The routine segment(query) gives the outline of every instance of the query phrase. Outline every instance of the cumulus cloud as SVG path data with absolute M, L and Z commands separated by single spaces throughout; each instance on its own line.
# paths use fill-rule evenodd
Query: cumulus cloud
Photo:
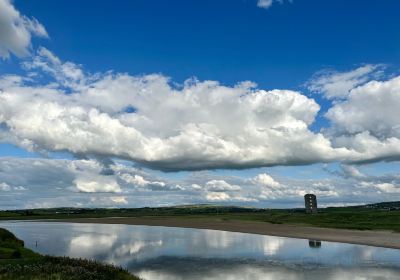
M 214 192 L 236 191 L 240 191 L 241 189 L 241 187 L 237 185 L 232 185 L 223 180 L 211 180 L 206 183 L 205 188 L 206 190 Z
M 269 175 L 265 173 L 263 173 L 256 176 L 252 179 L 251 180 L 254 184 L 264 186 L 275 188 L 276 187 L 280 187 L 281 185 L 280 183 L 276 181 Z
M 149 205 L 160 206 L 164 201 L 159 198 L 172 199 L 174 198 L 160 193 L 160 197 L 152 191 L 162 191 L 149 186 L 139 188 L 135 185 L 124 180 L 123 175 L 129 173 L 132 177 L 139 176 L 147 176 L 149 182 L 158 182 L 149 175 L 134 168 L 118 163 L 111 163 L 106 168 L 110 169 L 109 175 L 104 175 L 103 161 L 88 159 L 75 160 L 57 159 L 34 159 L 0 158 L 0 203 L 3 208 L 27 208 L 68 206 L 83 207 L 112 207 L 120 205 L 140 206 Z M 170 181 L 162 190 L 170 192 L 172 188 L 182 192 L 183 188 L 179 188 Z
M 145 179 L 142 176 L 138 175 L 133 175 L 126 173 L 121 175 L 121 178 L 127 182 L 141 187 L 145 187 L 149 185 L 157 185 L 161 187 L 164 187 L 166 184 L 163 182 L 152 182 Z
M 354 135 L 368 132 L 371 136 L 382 139 L 387 139 L 393 137 L 400 138 L 400 114 L 398 114 L 398 109 L 400 105 L 400 77 L 396 77 L 386 81 L 372 81 L 364 85 L 355 88 L 350 91 L 348 97 L 345 101 L 336 103 L 326 114 L 327 118 L 332 122 L 336 131 L 341 134 L 350 134 Z
M 39 71 L 38 75 L 51 74 L 55 81 L 50 83 L 38 84 L 27 77 L 7 76 L 0 79 L 0 121 L 5 129 L 4 136 L 23 148 L 39 151 L 68 151 L 74 154 L 108 156 L 128 159 L 156 168 L 168 170 L 223 168 L 243 168 L 260 166 L 306 164 L 314 162 L 335 160 L 352 156 L 352 151 L 339 147 L 333 148 L 329 139 L 320 133 L 313 132 L 309 129 L 319 110 L 319 104 L 299 92 L 284 90 L 257 90 L 252 83 L 244 82 L 232 87 L 225 86 L 215 81 L 188 80 L 180 87 L 172 86 L 168 78 L 160 75 L 133 76 L 126 74 L 84 74 L 80 67 L 71 63 L 63 63 L 47 50 L 41 49 L 28 68 Z
M 380 182 L 366 181 L 361 181 L 358 186 L 360 187 L 358 188 L 369 189 L 373 189 L 377 190 L 379 194 L 384 193 L 390 194 L 393 195 L 399 193 L 400 193 L 400 185 L 395 185 L 397 184 L 387 182 L 383 182 L 379 183 Z
M 31 19 L 19 13 L 14 7 L 11 0 L 0 0 L 0 57 L 4 59 L 9 57 L 11 53 L 19 57 L 28 55 L 30 51 L 31 41 L 32 36 L 48 37 L 47 33 L 43 25 L 33 18 Z
M 296 179 L 272 176 L 266 173 L 262 173 L 250 178 L 225 175 L 214 175 L 214 172 L 193 172 L 178 179 L 168 178 L 159 178 L 149 170 L 145 171 L 131 166 L 127 166 L 125 162 L 114 162 L 106 166 L 111 170 L 110 175 L 103 175 L 104 171 L 103 161 L 98 161 L 90 159 L 70 160 L 62 159 L 30 159 L 0 158 L 0 203 L 3 208 L 26 208 L 67 206 L 84 207 L 117 207 L 123 205 L 128 207 L 157 206 L 206 203 L 219 204 L 231 204 L 264 207 L 301 207 L 303 203 L 303 195 L 310 192 L 317 194 L 320 205 L 333 205 L 354 204 L 368 202 L 376 202 L 379 194 L 379 200 L 393 200 L 400 199 L 400 174 L 386 174 L 378 176 L 372 176 L 358 170 L 364 176 L 339 176 L 329 179 Z M 165 187 L 152 187 L 150 182 L 162 182 Z M 132 181 L 126 181 L 127 178 L 137 178 Z
M 229 201 L 231 200 L 231 196 L 228 194 L 224 192 L 211 192 L 206 194 L 206 198 L 208 201 L 217 202 L 225 201 Z
M 0 183 L 0 191 L 6 191 L 4 192 L 15 191 L 26 191 L 27 189 L 25 187 L 21 186 L 11 186 L 8 184 L 4 182 L 2 183 Z
M 330 182 L 322 181 L 306 181 L 286 180 L 286 183 L 279 182 L 266 173 L 261 173 L 252 178 L 247 180 L 248 183 L 255 185 L 259 187 L 259 198 L 265 200 L 274 200 L 283 198 L 287 199 L 292 197 L 298 199 L 302 197 L 307 193 L 313 193 L 321 197 L 336 197 L 339 195 L 337 191 L 334 186 Z
M 397 186 L 393 184 L 389 183 L 380 183 L 375 185 L 376 187 L 377 188 L 382 191 L 388 193 L 400 193 L 400 186 Z
M 348 97 L 344 100 L 336 103 L 330 108 L 326 114 L 331 123 L 331 128 L 330 133 L 334 134 L 334 145 L 354 150 L 363 155 L 359 161 L 399 160 L 400 156 L 400 116 L 397 111 L 400 105 L 400 77 L 395 77 L 385 81 L 371 81 L 363 85 L 350 90 Z
M 69 162 L 67 167 L 75 176 L 73 183 L 77 191 L 87 193 L 95 193 L 99 192 L 112 193 L 118 193 L 122 191 L 114 176 L 104 175 L 102 174 L 104 169 L 103 165 L 99 162 L 94 160 L 78 160 Z
M 333 171 L 328 169 L 325 170 L 330 173 L 341 177 L 355 182 L 356 188 L 360 188 L 364 191 L 368 189 L 371 190 L 375 190 L 379 193 L 395 194 L 400 193 L 400 174 L 394 173 L 388 173 L 379 176 L 375 175 L 369 175 L 361 171 L 355 166 L 341 164 L 341 170 L 337 171 Z M 359 195 L 363 195 L 363 193 L 359 191 L 352 192 Z
M 90 193 L 99 192 L 111 192 L 116 193 L 121 192 L 120 186 L 117 183 L 114 179 L 106 176 L 102 176 L 98 175 L 100 176 L 90 177 L 80 177 L 75 180 L 74 183 L 78 191 Z
M 330 122 L 330 127 L 318 132 L 312 131 L 311 127 L 321 107 L 315 101 L 299 92 L 287 90 L 264 90 L 256 88 L 253 83 L 245 82 L 232 86 L 226 86 L 214 81 L 200 81 L 192 79 L 179 86 L 173 85 L 167 77 L 160 75 L 133 76 L 128 74 L 102 73 L 86 74 L 81 66 L 68 62 L 63 62 L 48 50 L 41 48 L 31 62 L 25 63 L 25 68 L 37 73 L 34 81 L 28 76 L 7 75 L 0 78 L 0 118 L 2 138 L 26 149 L 43 152 L 54 151 L 68 151 L 72 154 L 104 158 L 113 157 L 134 161 L 152 168 L 171 171 L 224 168 L 243 168 L 282 165 L 297 165 L 324 162 L 339 161 L 350 163 L 397 159 L 400 155 L 400 121 L 397 112 L 399 106 L 400 76 L 384 81 L 372 81 L 362 84 L 351 82 L 342 98 L 335 101 L 325 116 Z M 40 76 L 48 75 L 54 78 L 51 82 L 41 82 Z M 354 70 L 363 73 L 374 70 L 376 66 L 364 66 L 368 69 Z M 154 183 L 154 187 L 163 187 L 161 183 Z
M 257 198 L 252 197 L 248 197 L 239 195 L 234 195 L 224 192 L 209 192 L 205 193 L 205 199 L 207 202 L 220 203 L 233 203 L 251 203 L 258 202 Z
M 187 170 L 225 168 L 242 168 L 281 165 L 295 165 L 336 161 L 351 163 L 398 159 L 400 155 L 400 120 L 397 113 L 400 91 L 400 76 L 388 80 L 364 82 L 378 72 L 379 66 L 368 65 L 347 73 L 337 73 L 324 80 L 329 85 L 339 82 L 340 86 L 324 86 L 328 96 L 340 96 L 325 115 L 331 125 L 320 132 L 311 131 L 311 127 L 321 107 L 313 99 L 295 91 L 258 89 L 252 82 L 243 82 L 233 86 L 226 86 L 214 81 L 187 80 L 183 85 L 174 85 L 167 77 L 160 75 L 133 76 L 128 74 L 104 73 L 86 74 L 80 65 L 62 61 L 47 49 L 40 48 L 36 56 L 23 65 L 29 72 L 27 76 L 7 75 L 0 77 L 0 108 L 1 138 L 29 150 L 44 152 L 53 151 L 67 151 L 73 154 L 103 158 L 112 157 L 131 160 L 155 169 L 168 170 Z M 152 187 L 164 188 L 161 182 L 155 182 Z M 33 72 L 36 76 L 34 80 L 29 77 Z
M 125 182 L 133 185 L 136 187 L 142 187 L 140 188 L 156 191 L 172 191 L 183 190 L 184 188 L 178 185 L 174 185 L 161 181 L 154 181 L 146 180 L 143 176 L 135 174 L 134 175 L 127 173 L 122 173 L 124 174 L 120 174 L 120 178 L 125 181 Z

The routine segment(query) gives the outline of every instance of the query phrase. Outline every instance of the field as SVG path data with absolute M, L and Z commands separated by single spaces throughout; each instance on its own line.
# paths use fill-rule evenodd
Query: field
M 87 218 L 122 217 L 138 217 L 150 219 L 170 218 L 189 219 L 199 219 L 253 221 L 270 223 L 275 224 L 291 224 L 298 225 L 331 228 L 366 230 L 384 230 L 400 232 L 400 202 L 393 202 L 391 203 L 382 203 L 362 206 L 326 208 L 320 209 L 318 214 L 306 214 L 303 209 L 265 209 L 203 205 L 198 205 L 175 207 L 147 208 L 107 209 L 64 208 L 46 209 L 21 210 L 7 211 L 0 211 L 0 220 L 22 220 L 45 219 L 64 219 Z
M 107 265 L 92 261 L 80 259 L 75 259 L 64 257 L 59 257 L 43 256 L 28 249 L 24 248 L 24 242 L 18 239 L 11 233 L 4 229 L 0 228 L 0 279 L 5 280 L 37 280 L 41 279 L 56 280 L 61 280 L 65 279 L 74 280 L 106 280 L 110 279 L 123 280 L 138 280 L 139 278 L 133 276 L 123 269 L 113 266 Z

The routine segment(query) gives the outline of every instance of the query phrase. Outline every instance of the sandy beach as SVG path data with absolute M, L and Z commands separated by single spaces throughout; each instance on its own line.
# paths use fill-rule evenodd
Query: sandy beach
M 219 230 L 226 231 L 247 233 L 276 236 L 327 241 L 367 245 L 388 248 L 400 249 L 400 233 L 385 231 L 367 231 L 325 228 L 312 227 L 283 224 L 274 224 L 259 222 L 238 221 L 232 220 L 206 219 L 201 218 L 197 219 L 171 218 L 165 217 L 159 218 L 151 217 L 142 217 L 138 218 L 132 217 L 115 217 L 111 218 L 87 218 L 73 219 L 53 220 L 51 221 L 58 222 L 85 223 L 114 224 L 142 225 L 204 229 Z

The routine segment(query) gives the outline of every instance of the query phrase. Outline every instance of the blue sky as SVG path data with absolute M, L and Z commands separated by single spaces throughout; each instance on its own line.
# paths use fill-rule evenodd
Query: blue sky
M 386 0 L 384 4 L 379 1 L 323 1 L 312 0 L 277 3 L 267 10 L 258 8 L 255 0 L 185 1 L 120 1 L 116 3 L 104 0 L 96 1 L 85 1 L 76 6 L 67 1 L 15 1 L 22 14 L 35 17 L 45 26 L 50 36 L 50 40 L 37 42 L 56 52 L 59 57 L 82 64 L 90 72 L 113 70 L 134 74 L 149 73 L 162 73 L 173 78 L 174 81 L 181 82 L 192 76 L 196 76 L 201 80 L 216 80 L 229 84 L 245 80 L 254 81 L 262 87 L 297 89 L 316 72 L 324 68 L 331 67 L 340 71 L 345 71 L 364 63 L 383 63 L 397 66 L 400 62 L 400 36 L 398 30 L 398 12 L 400 5 L 398 1 Z
M 400 62 L 399 1 L 318 1 L 314 0 L 272 1 L 243 0 L 199 1 L 85 1 L 78 3 L 44 0 L 20 1 L 1 0 L 0 24 L 0 101 L 0 160 L 4 170 L 18 163 L 25 178 L 0 172 L 0 200 L 5 202 L 4 208 L 66 206 L 135 206 L 204 203 L 243 204 L 262 207 L 294 207 L 300 205 L 303 192 L 316 192 L 325 206 L 400 199 L 400 176 L 398 172 L 400 153 L 400 120 L 396 113 L 399 92 L 398 71 Z M 66 179 L 58 181 L 45 171 L 52 166 Z M 21 198 L 18 203 L 6 202 L 12 196 Z M 38 169 L 31 169 L 32 161 Z

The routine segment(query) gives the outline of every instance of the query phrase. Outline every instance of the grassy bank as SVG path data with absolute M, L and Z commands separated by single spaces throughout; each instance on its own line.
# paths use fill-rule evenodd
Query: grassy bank
M 80 259 L 74 259 L 66 257 L 59 257 L 43 256 L 32 251 L 24 247 L 24 242 L 18 239 L 11 233 L 4 229 L 0 228 L 0 280 L 40 280 L 44 279 L 53 280 L 107 280 L 111 279 L 122 280 L 138 280 L 139 278 L 133 276 L 121 268 L 92 261 Z
M 43 219 L 63 219 L 86 218 L 123 217 L 145 217 L 149 219 L 173 218 L 192 219 L 233 220 L 242 220 L 264 222 L 279 224 L 293 224 L 297 225 L 321 227 L 364 230 L 387 230 L 400 232 L 400 202 L 394 202 L 392 203 L 386 203 L 353 207 L 340 207 L 320 209 L 319 214 L 305 214 L 303 209 L 264 209 L 233 207 L 223 207 L 203 205 L 178 207 L 144 208 L 116 209 L 85 209 L 67 208 L 0 211 L 0 220 L 20 220 Z

